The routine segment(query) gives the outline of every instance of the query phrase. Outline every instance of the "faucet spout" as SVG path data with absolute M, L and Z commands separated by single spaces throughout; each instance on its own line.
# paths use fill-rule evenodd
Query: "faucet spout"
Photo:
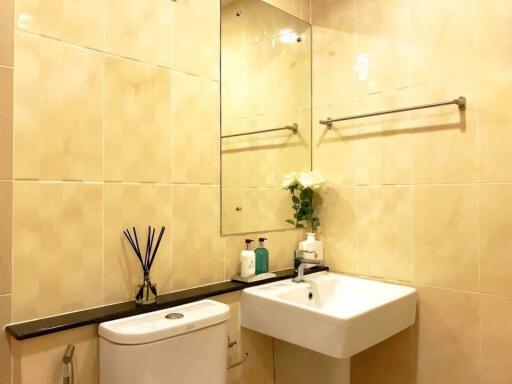
M 304 277 L 304 271 L 307 264 L 312 264 L 321 265 L 322 261 L 315 259 L 316 255 L 316 252 L 303 250 L 297 250 L 295 258 L 299 263 L 298 267 L 297 276 L 292 279 L 292 281 L 298 283 L 305 282 Z M 307 253 L 311 257 L 309 258 L 303 257 Z

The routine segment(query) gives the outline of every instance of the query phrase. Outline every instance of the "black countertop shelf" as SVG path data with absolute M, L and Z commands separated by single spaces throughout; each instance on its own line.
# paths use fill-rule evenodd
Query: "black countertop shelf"
M 256 286 L 293 277 L 293 268 L 276 272 L 277 276 L 271 279 L 250 283 L 244 283 L 228 281 L 170 293 L 158 296 L 158 302 L 152 305 L 138 306 L 132 301 L 104 306 L 25 322 L 7 325 L 5 328 L 5 332 L 17 340 L 23 340 L 84 326 L 141 314 L 177 306 L 219 295 L 242 290 L 248 287 Z M 317 266 L 307 269 L 305 274 L 329 270 L 328 266 Z

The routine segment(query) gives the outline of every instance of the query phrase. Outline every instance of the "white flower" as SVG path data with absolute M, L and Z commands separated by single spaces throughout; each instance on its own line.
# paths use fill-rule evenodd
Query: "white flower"
M 319 172 L 314 171 L 312 172 L 300 172 L 298 176 L 298 180 L 301 185 L 305 188 L 316 189 L 320 188 L 320 186 L 324 184 L 326 180 L 324 176 L 319 173 Z
M 298 175 L 300 175 L 296 172 L 292 172 L 285 175 L 284 176 L 281 185 L 284 189 L 288 189 L 289 187 L 294 186 L 298 184 Z

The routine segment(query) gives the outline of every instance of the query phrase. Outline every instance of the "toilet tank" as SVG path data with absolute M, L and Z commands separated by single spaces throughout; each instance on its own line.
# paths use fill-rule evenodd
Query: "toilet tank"
M 100 384 L 225 384 L 227 372 L 227 322 L 229 315 L 229 306 L 210 300 L 203 300 L 194 303 L 103 323 L 99 325 L 100 347 Z

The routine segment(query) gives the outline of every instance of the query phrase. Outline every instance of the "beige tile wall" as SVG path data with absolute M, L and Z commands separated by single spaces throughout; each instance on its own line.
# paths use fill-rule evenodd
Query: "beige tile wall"
M 244 236 L 221 237 L 220 232 L 220 164 L 219 3 L 208 0 L 91 1 L 9 0 L 0 2 L 0 228 L 0 327 L 12 321 L 19 321 L 131 299 L 140 271 L 121 233 L 121 229 L 134 225 L 145 234 L 146 225 L 165 225 L 167 229 L 152 275 L 162 293 L 228 279 L 239 270 L 238 257 Z M 98 344 L 95 327 L 86 327 L 24 342 L 12 342 L 2 333 L 0 341 L 0 383 L 28 384 L 59 381 L 61 356 L 68 342 L 76 344 L 79 382 L 93 384 L 98 382 Z M 236 360 L 243 349 L 257 356 L 246 369 L 233 372 L 234 382 L 259 384 L 256 372 L 263 370 L 268 383 L 273 383 L 272 340 L 249 332 L 240 333 L 238 320 L 238 297 L 226 298 L 234 309 L 230 328 L 242 348 L 230 358 Z M 302 235 L 295 231 L 250 234 L 268 236 L 272 270 L 291 267 L 293 249 Z M 310 8 L 288 1 L 285 6 L 308 15 Z
M 512 194 L 511 149 L 512 122 L 507 101 L 512 88 L 511 40 L 498 37 L 512 34 L 512 10 L 507 1 L 379 0 L 319 0 L 313 2 L 313 133 L 313 166 L 328 177 L 328 187 L 323 192 L 321 236 L 326 243 L 326 260 L 335 270 L 408 284 L 418 288 L 419 298 L 418 321 L 414 327 L 355 357 L 352 362 L 352 383 L 361 384 L 512 383 L 512 372 L 509 367 L 511 337 L 509 324 L 512 295 L 510 256 L 512 252 L 512 212 L 509 207 Z M 453 99 L 459 96 L 467 96 L 468 109 L 462 114 L 453 106 L 337 123 L 331 131 L 317 123 L 322 119 Z

